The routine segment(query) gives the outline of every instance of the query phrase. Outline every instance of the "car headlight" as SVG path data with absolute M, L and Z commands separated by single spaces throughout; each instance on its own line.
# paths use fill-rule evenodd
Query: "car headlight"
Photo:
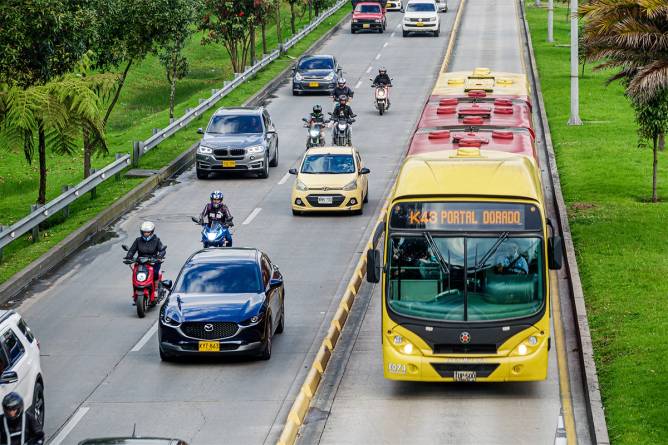
M 383 21 L 380 19 L 375 19 L 374 21 L 377 23 L 381 23 Z
M 298 72 L 296 72 L 294 77 L 296 81 L 301 81 L 303 78 L 303 76 Z
M 179 326 L 182 322 L 182 318 L 180 312 L 175 308 L 168 308 L 165 312 L 162 319 L 163 323 L 172 326 Z
M 430 18 L 426 21 L 432 22 L 436 22 L 437 20 L 437 18 L 435 17 L 431 17 L 433 18 Z
M 323 79 L 329 81 L 330 81 L 334 79 L 335 75 L 333 72 L 331 72 Z
M 303 191 L 307 191 L 308 189 L 308 188 L 303 182 L 298 179 L 297 178 L 296 185 L 297 190 Z
M 536 347 L 539 343 L 539 339 L 537 335 L 532 335 L 528 337 L 514 349 L 514 355 L 524 356 L 529 354 L 533 352 Z
M 248 153 L 253 154 L 257 153 L 261 153 L 265 151 L 265 148 L 261 145 L 254 145 L 256 146 L 251 146 L 246 149 Z
M 356 179 L 350 182 L 343 187 L 343 190 L 348 191 L 356 190 L 357 188 L 357 183 Z
M 265 312 L 262 312 L 245 320 L 240 323 L 239 324 L 243 326 L 250 326 L 255 325 L 259 323 L 263 320 Z
M 353 19 L 352 21 L 353 23 L 357 23 L 358 21 L 358 19 Z
M 198 154 L 212 154 L 213 152 L 213 148 L 199 144 L 197 151 Z

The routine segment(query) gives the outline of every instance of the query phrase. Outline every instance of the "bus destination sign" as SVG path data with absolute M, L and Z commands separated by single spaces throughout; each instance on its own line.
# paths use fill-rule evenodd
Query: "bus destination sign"
M 540 213 L 535 205 L 511 203 L 471 202 L 410 202 L 395 204 L 392 210 L 390 221 L 391 228 L 398 229 L 419 229 L 453 231 L 516 231 L 537 230 L 541 229 Z

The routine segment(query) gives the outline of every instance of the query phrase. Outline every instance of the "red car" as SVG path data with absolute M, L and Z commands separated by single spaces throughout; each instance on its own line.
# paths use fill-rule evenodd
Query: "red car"
M 380 2 L 372 1 L 363 1 L 356 4 L 353 12 L 351 26 L 351 33 L 355 33 L 360 30 L 379 31 L 377 32 L 383 33 L 386 28 L 386 13 L 384 5 Z

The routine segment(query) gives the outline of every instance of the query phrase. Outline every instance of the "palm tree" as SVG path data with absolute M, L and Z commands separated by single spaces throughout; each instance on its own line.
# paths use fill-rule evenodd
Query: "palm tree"
M 586 60 L 601 62 L 595 69 L 616 69 L 615 73 L 608 79 L 608 83 L 618 80 L 622 81 L 634 108 L 638 125 L 638 131 L 641 141 L 651 141 L 653 157 L 652 202 L 658 202 L 656 186 L 657 182 L 658 162 L 657 150 L 663 148 L 664 134 L 668 125 L 668 118 L 655 110 L 665 110 L 668 103 L 668 0 L 592 0 L 578 8 L 580 16 L 584 21 L 584 30 L 582 42 Z
M 22 88 L 15 86 L 3 88 L 0 92 L 0 128 L 10 147 L 22 149 L 28 162 L 33 163 L 36 147 L 39 164 L 39 187 L 37 203 L 41 205 L 46 203 L 47 168 L 46 161 L 46 153 L 47 147 L 60 154 L 72 154 L 76 149 L 76 139 L 82 127 L 90 133 L 95 144 L 106 147 L 101 116 L 100 98 L 80 76 L 68 75 L 45 84 Z

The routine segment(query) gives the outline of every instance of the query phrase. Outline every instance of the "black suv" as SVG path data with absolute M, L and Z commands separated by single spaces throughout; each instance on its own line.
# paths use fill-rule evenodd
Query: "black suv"
M 269 174 L 269 166 L 274 167 L 278 165 L 279 156 L 278 143 L 278 135 L 267 110 L 263 107 L 219 108 L 211 118 L 205 132 L 201 127 L 197 132 L 203 135 L 196 153 L 196 170 L 198 179 L 203 179 L 213 172 L 237 171 L 248 172 L 255 172 L 262 178 L 267 178 Z

